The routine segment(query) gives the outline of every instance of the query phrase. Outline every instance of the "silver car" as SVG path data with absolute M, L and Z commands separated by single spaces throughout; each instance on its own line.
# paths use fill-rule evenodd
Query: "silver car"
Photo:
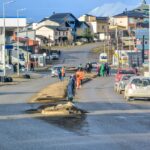
M 58 75 L 58 69 L 60 69 L 61 71 L 62 67 L 63 66 L 54 66 L 50 69 L 51 73 L 51 77 L 57 77 Z
M 141 76 L 134 76 L 136 77 L 132 77 L 129 81 L 125 89 L 125 91 L 124 96 L 126 100 L 137 99 L 137 98 L 140 99 L 150 99 L 150 78 Z
M 128 83 L 130 78 L 134 76 L 132 75 L 123 75 L 117 85 L 116 90 L 119 94 L 122 94 L 123 91 L 125 91 L 125 88 Z

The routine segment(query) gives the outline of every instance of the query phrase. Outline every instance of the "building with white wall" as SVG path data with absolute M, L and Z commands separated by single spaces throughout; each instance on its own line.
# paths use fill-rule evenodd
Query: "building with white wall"
M 4 36 L 3 38 L 4 32 L 3 34 L 4 28 L 4 20 L 5 22 L 5 44 L 8 45 L 12 45 L 13 41 L 12 42 L 12 38 L 14 34 L 14 32 L 17 32 L 17 28 L 19 27 L 19 31 L 20 30 L 25 27 L 26 27 L 27 22 L 26 18 L 21 17 L 21 18 L 14 17 L 12 18 L 0 18 L 0 63 L 4 62 L 3 61 L 2 54 L 3 56 L 2 52 L 2 48 L 4 44 Z M 10 54 L 11 49 L 10 49 L 5 52 L 7 52 L 6 55 L 7 58 L 10 57 L 11 53 Z M 8 63 L 8 59 L 6 59 L 6 63 Z

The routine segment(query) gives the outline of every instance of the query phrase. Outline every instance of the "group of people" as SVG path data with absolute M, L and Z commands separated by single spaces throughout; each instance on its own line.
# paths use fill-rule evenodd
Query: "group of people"
M 110 71 L 111 69 L 109 65 L 107 64 L 109 63 L 104 63 L 98 66 L 97 67 L 97 75 L 100 76 L 104 77 L 105 76 L 109 76 L 110 75 Z
M 58 77 L 60 81 L 63 81 L 65 76 L 65 67 L 61 67 L 63 68 L 57 68 Z

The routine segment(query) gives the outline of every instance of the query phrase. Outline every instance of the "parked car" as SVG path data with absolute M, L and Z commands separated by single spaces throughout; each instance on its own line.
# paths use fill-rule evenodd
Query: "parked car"
M 53 60 L 58 60 L 59 58 L 59 54 L 57 53 L 53 53 L 50 55 L 50 59 Z
M 131 68 L 127 69 L 129 68 L 125 69 L 118 69 L 117 74 L 115 76 L 115 82 L 119 82 L 123 75 L 130 75 L 128 74 L 132 75 L 136 75 L 136 73 L 135 69 L 131 69 L 133 68 L 129 69 Z
M 92 68 L 97 68 L 98 63 L 96 62 L 91 62 Z
M 57 65 L 59 66 L 54 66 L 50 69 L 51 73 L 51 77 L 57 77 L 58 75 L 58 69 L 62 69 L 62 66 Z
M 13 74 L 13 66 L 8 64 L 6 64 L 6 74 L 8 75 Z M 3 76 L 4 72 L 3 67 L 4 66 L 0 65 L 0 76 Z
M 150 78 L 141 76 L 134 76 L 136 77 L 132 77 L 129 81 L 125 89 L 125 91 L 124 96 L 126 100 L 136 99 L 138 98 L 142 99 L 140 98 L 145 99 L 150 99 Z
M 123 91 L 124 91 L 126 86 L 129 81 L 130 78 L 134 76 L 135 75 L 123 75 L 117 85 L 116 90 L 120 95 Z

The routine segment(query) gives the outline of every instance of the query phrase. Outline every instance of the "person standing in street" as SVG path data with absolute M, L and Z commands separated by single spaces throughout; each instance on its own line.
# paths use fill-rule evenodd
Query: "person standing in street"
M 34 65 L 32 61 L 30 65 L 30 70 L 33 71 L 34 71 Z
M 101 64 L 100 70 L 100 74 L 103 78 L 104 76 L 105 68 L 104 64 Z
M 61 70 L 62 78 L 62 80 L 64 80 L 65 74 L 65 67 L 63 66 Z
M 73 101 L 73 97 L 75 96 L 75 79 L 74 75 L 71 75 L 69 81 L 67 88 L 67 97 L 69 101 Z
M 59 80 L 62 81 L 62 76 L 61 69 L 59 67 L 57 70 Z
M 81 83 L 80 70 L 78 68 L 78 71 L 76 73 L 76 87 L 77 89 L 81 88 Z
M 98 63 L 96 68 L 97 76 L 101 77 L 100 76 L 100 65 Z
M 79 72 L 80 72 L 80 74 L 81 86 L 83 84 L 83 80 L 85 76 L 85 74 L 83 68 L 81 68 Z

